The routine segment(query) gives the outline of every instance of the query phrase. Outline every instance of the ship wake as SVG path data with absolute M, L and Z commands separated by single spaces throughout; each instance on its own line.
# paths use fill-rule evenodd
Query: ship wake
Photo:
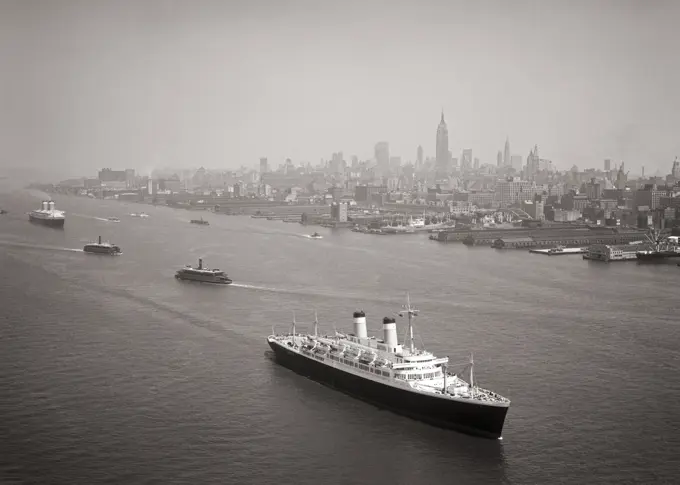
M 31 244 L 23 243 L 12 242 L 0 241 L 0 246 L 5 247 L 24 249 L 30 249 L 50 251 L 80 252 L 84 251 L 80 248 L 69 248 L 54 246 L 48 246 Z

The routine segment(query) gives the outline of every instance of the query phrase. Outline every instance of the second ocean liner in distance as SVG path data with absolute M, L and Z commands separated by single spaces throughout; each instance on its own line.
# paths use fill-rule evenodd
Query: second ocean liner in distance
M 54 227 L 63 227 L 65 222 L 65 212 L 55 209 L 55 202 L 51 200 L 49 201 L 42 201 L 41 209 L 32 210 L 29 214 L 29 220 L 32 222 L 46 225 Z
M 474 385 L 473 360 L 469 361 L 469 383 L 459 375 L 448 372 L 448 357 L 438 358 L 430 352 L 416 348 L 414 344 L 412 318 L 418 314 L 408 300 L 400 316 L 409 315 L 408 348 L 398 343 L 395 318 L 383 318 L 383 339 L 367 336 L 366 317 L 363 311 L 354 312 L 354 333 L 344 334 L 336 332 L 334 336 L 319 336 L 316 320 L 313 335 L 296 333 L 294 321 L 292 333 L 267 337 L 268 343 L 280 364 L 300 374 L 373 404 L 439 427 L 453 429 L 475 435 L 491 438 L 500 438 L 511 401 L 493 392 Z

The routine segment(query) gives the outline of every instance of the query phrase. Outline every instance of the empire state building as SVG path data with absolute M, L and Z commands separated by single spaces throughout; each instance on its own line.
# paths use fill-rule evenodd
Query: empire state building
M 449 170 L 449 157 L 450 159 L 448 143 L 448 129 L 444 118 L 444 114 L 442 110 L 440 122 L 437 129 L 436 142 L 436 179 L 447 177 Z

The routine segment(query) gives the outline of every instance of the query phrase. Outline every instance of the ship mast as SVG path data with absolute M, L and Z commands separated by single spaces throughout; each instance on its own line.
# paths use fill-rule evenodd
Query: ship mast
M 293 310 L 293 318 L 292 327 L 293 343 L 295 343 L 296 327 L 296 322 L 295 313 Z
M 403 310 L 398 313 L 401 318 L 404 314 L 408 314 L 409 330 L 409 346 L 411 354 L 415 353 L 415 349 L 413 331 L 413 325 L 412 321 L 413 317 L 417 316 L 420 311 L 411 306 L 409 293 L 407 291 L 407 304 L 402 306 Z
M 473 354 L 471 351 L 470 360 L 470 387 L 474 389 L 474 365 Z
M 315 309 L 314 316 L 314 335 L 317 336 L 318 336 L 318 322 L 317 313 Z

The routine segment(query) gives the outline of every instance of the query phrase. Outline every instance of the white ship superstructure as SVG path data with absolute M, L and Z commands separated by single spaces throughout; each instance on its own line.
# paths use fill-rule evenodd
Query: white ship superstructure
M 426 350 L 416 348 L 414 344 L 412 318 L 418 313 L 408 302 L 399 316 L 408 315 L 409 322 L 408 347 L 398 343 L 396 321 L 388 316 L 383 319 L 383 339 L 367 336 L 366 319 L 363 311 L 354 312 L 354 333 L 319 336 L 316 320 L 313 336 L 296 333 L 294 322 L 292 334 L 269 335 L 268 342 L 282 364 L 298 372 L 362 398 L 402 413 L 440 426 L 461 429 L 488 436 L 499 437 L 510 401 L 492 391 L 478 387 L 474 384 L 473 360 L 460 365 L 469 371 L 469 381 L 464 380 L 460 373 L 449 373 L 449 357 L 438 357 Z
M 40 209 L 33 210 L 29 214 L 29 219 L 34 222 L 37 222 L 49 225 L 62 226 L 65 221 L 65 212 L 60 210 L 55 209 L 55 202 L 51 200 L 49 201 L 43 201 Z

